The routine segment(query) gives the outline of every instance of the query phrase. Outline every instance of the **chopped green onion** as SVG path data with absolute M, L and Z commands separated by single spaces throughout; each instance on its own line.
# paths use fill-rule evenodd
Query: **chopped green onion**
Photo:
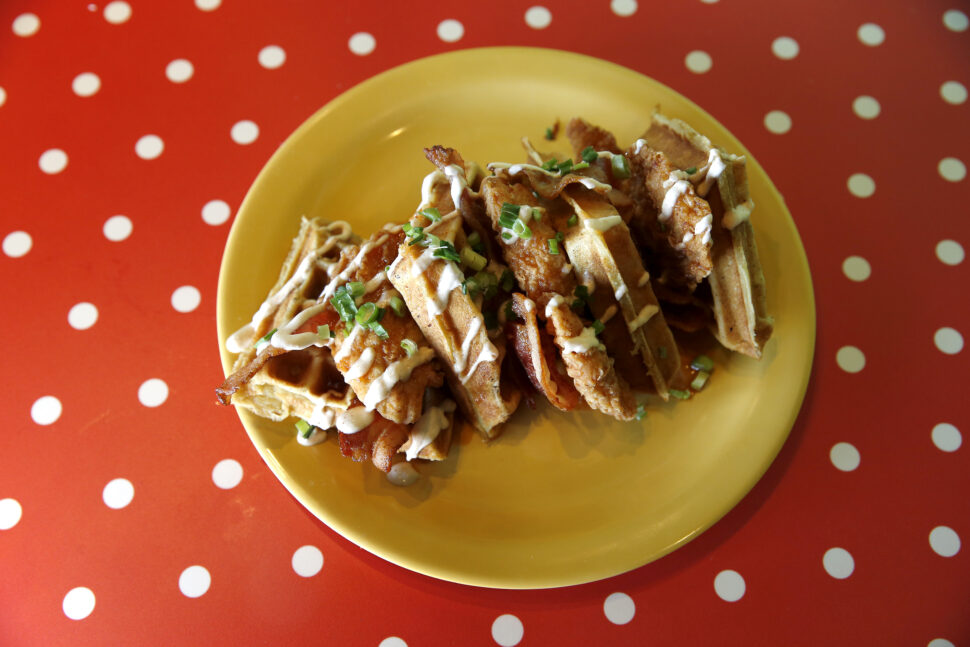
M 709 373 L 713 371 L 713 362 L 707 355 L 698 355 L 691 363 L 690 367 L 695 370 L 707 372 Z
M 441 258 L 456 262 L 458 262 L 462 259 L 452 243 L 438 239 L 438 245 L 432 255 L 437 258 Z
M 427 207 L 429 208 L 422 209 L 419 213 L 424 216 L 430 220 L 434 223 L 440 221 L 442 217 L 438 209 L 433 207 Z
M 558 166 L 558 162 L 555 158 L 552 158 L 542 163 L 541 168 L 547 171 L 552 171 L 556 170 Z
M 572 170 L 574 171 L 589 168 L 590 164 L 585 161 L 581 161 L 583 162 L 579 162 L 572 165 Z
M 497 312 L 493 310 L 489 310 L 482 313 L 485 325 L 487 330 L 492 330 L 498 327 L 498 321 Z
M 499 217 L 499 222 L 502 227 L 510 229 L 518 218 L 520 209 L 520 205 L 505 202 L 502 205 Z
M 594 320 L 592 324 L 592 329 L 593 327 L 594 332 L 597 336 L 601 334 L 606 326 L 599 320 Z
M 691 167 L 683 171 L 688 175 L 692 175 L 698 171 L 697 167 Z
M 547 127 L 544 135 L 546 140 L 550 140 L 550 141 L 555 139 L 555 133 L 552 127 Z
M 558 171 L 564 175 L 571 171 L 573 167 L 572 159 L 568 158 L 557 165 Z
M 342 286 L 335 291 L 333 296 L 330 301 L 336 311 L 344 322 L 352 322 L 356 314 L 357 309 L 353 298 L 345 286 Z
M 484 269 L 487 264 L 487 259 L 473 250 L 470 246 L 462 247 L 460 254 L 461 261 L 476 272 Z
M 507 242 L 511 240 L 516 237 L 512 234 L 513 233 L 507 231 L 503 231 L 501 234 L 502 239 L 506 241 Z
M 395 295 L 390 297 L 388 301 L 389 306 L 394 312 L 398 316 L 404 316 L 405 312 L 405 305 L 402 299 L 399 296 Z
M 512 228 L 512 233 L 523 239 L 530 239 L 532 236 L 532 232 L 530 228 L 521 220 L 516 220 Z
M 515 279 L 514 275 L 511 270 L 505 269 L 502 274 L 499 280 L 500 285 L 503 291 L 510 292 L 514 289 L 515 285 Z
M 686 400 L 690 398 L 690 392 L 686 390 L 670 389 L 669 393 L 676 398 L 682 400 Z
M 274 328 L 271 330 L 259 340 L 260 341 L 256 343 L 266 342 L 269 343 L 273 335 L 277 332 L 277 328 Z
M 405 230 L 408 240 L 409 246 L 418 245 L 425 239 L 424 227 L 410 227 L 409 229 Z
M 696 391 L 702 390 L 711 376 L 710 372 L 704 371 L 699 371 L 694 379 L 690 384 L 690 388 Z
M 384 327 L 376 321 L 368 325 L 369 330 L 375 333 L 380 339 L 385 340 L 389 338 L 389 335 Z
M 562 243 L 564 239 L 564 235 L 563 232 L 557 232 L 555 236 L 555 240 L 560 243 Z
M 553 255 L 559 255 L 558 239 L 552 238 L 548 240 L 549 253 Z
M 324 340 L 328 340 L 332 338 L 332 334 L 328 325 L 324 325 L 318 326 L 317 330 L 317 334 L 320 339 Z
M 364 295 L 366 290 L 365 286 L 363 282 L 351 282 L 347 284 L 350 295 L 354 298 L 356 298 Z
M 304 439 L 309 438 L 315 428 L 306 421 L 300 418 L 295 424 L 297 431 Z
M 355 320 L 362 325 L 367 325 L 377 321 L 379 308 L 373 303 L 369 302 L 363 304 L 358 310 L 355 316 Z
M 658 356 L 662 359 L 666 359 L 667 355 L 667 348 L 664 346 L 660 346 L 658 349 Z
M 585 302 L 589 302 L 590 295 L 589 290 L 587 286 L 581 284 L 576 287 L 574 291 L 574 296 L 579 298 Z
M 634 418 L 639 421 L 643 419 L 646 415 L 645 405 L 641 403 L 638 406 Z
M 611 159 L 611 164 L 614 178 L 625 179 L 630 177 L 630 170 L 628 162 L 625 156 L 621 154 L 614 154 Z
M 540 208 L 534 206 L 531 210 L 531 217 L 536 220 L 540 221 L 542 217 L 542 213 Z
M 418 348 L 417 344 L 413 341 L 409 339 L 403 339 L 400 344 L 406 353 L 407 356 L 410 357 L 414 355 Z
M 467 277 L 461 284 L 462 294 L 471 294 L 472 297 L 480 291 L 480 287 L 478 286 L 477 282 L 474 277 Z
M 588 146 L 582 150 L 581 156 L 584 161 L 591 164 L 598 159 L 598 154 L 592 146 Z
M 571 227 L 575 226 L 578 222 L 578 217 L 575 213 L 571 215 L 567 221 L 567 227 Z
M 474 231 L 467 236 L 467 244 L 475 251 L 479 253 L 484 253 L 485 249 L 478 231 Z

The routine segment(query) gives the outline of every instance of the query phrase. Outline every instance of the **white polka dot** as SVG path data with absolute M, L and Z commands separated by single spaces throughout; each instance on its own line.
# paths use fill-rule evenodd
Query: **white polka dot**
M 503 647 L 511 647 L 518 644 L 522 639 L 524 635 L 524 627 L 520 619 L 514 615 L 510 614 L 503 614 L 495 619 L 492 625 L 491 630 L 493 640 L 499 645 Z
M 195 0 L 195 4 L 197 8 L 203 11 L 212 11 L 218 8 L 221 4 L 221 0 Z
M 960 264 L 964 260 L 965 256 L 964 249 L 958 242 L 951 240 L 941 240 L 936 247 L 936 254 L 939 260 L 945 264 L 953 266 Z
M 317 547 L 310 545 L 305 545 L 296 550 L 292 557 L 291 564 L 294 571 L 302 577 L 312 577 L 320 572 L 324 563 L 324 557 L 321 551 Z
M 166 67 L 165 75 L 172 83 L 183 83 L 189 80 L 194 75 L 194 66 L 188 59 L 173 59 Z
M 783 134 L 788 132 L 792 126 L 792 120 L 788 114 L 779 110 L 774 110 L 767 113 L 764 118 L 764 124 L 767 130 L 775 134 Z
M 169 394 L 168 385 L 162 380 L 158 378 L 152 378 L 145 381 L 139 386 L 138 393 L 138 398 L 141 404 L 147 407 L 155 407 L 159 406 L 165 402 Z
M 876 118 L 880 113 L 881 107 L 877 99 L 867 95 L 861 95 L 854 100 L 852 105 L 853 111 L 857 116 L 863 119 L 870 120 Z
M 203 206 L 201 213 L 203 219 L 207 224 L 215 226 L 225 223 L 231 215 L 231 210 L 228 204 L 221 200 L 216 199 L 208 202 Z
M 950 327 L 942 327 L 935 332 L 934 337 L 934 343 L 941 352 L 951 355 L 961 352 L 964 344 L 962 336 L 960 332 Z
M 198 565 L 194 565 L 185 569 L 180 575 L 178 583 L 179 588 L 183 595 L 192 598 L 197 598 L 205 594 L 208 590 L 211 584 L 211 575 L 205 567 Z
M 938 172 L 943 178 L 951 182 L 958 182 L 963 180 L 966 175 L 966 168 L 963 162 L 956 158 L 948 157 L 942 159 L 938 165 Z
M 181 286 L 174 290 L 171 297 L 171 304 L 174 309 L 181 313 L 187 313 L 193 311 L 199 306 L 201 299 L 201 295 L 198 289 L 193 286 L 188 285 Z
M 348 46 L 352 53 L 363 56 L 372 53 L 376 47 L 376 40 L 372 34 L 365 32 L 358 32 L 351 36 L 348 42 Z
M 941 85 L 940 94 L 945 102 L 955 105 L 963 104 L 967 99 L 968 93 L 966 87 L 962 84 L 956 81 L 947 81 Z
M 84 72 L 75 77 L 72 83 L 72 89 L 77 96 L 88 97 L 97 93 L 101 86 L 100 78 L 96 74 L 89 72 Z
M 638 10 L 638 4 L 636 0 L 611 0 L 610 7 L 614 14 L 623 17 L 627 17 L 632 15 Z
M 8 256 L 14 258 L 22 257 L 28 253 L 32 247 L 32 238 L 27 232 L 21 231 L 14 231 L 5 236 L 2 244 L 3 252 Z
M 462 38 L 464 34 L 464 27 L 460 21 L 452 19 L 446 19 L 438 24 L 437 29 L 437 34 L 440 39 L 445 42 L 456 42 Z
M 960 537 L 952 528 L 945 526 L 937 526 L 929 533 L 929 542 L 933 551 L 939 555 L 945 557 L 951 557 L 955 555 L 960 551 L 961 545 Z
M 241 481 L 243 477 L 243 469 L 240 463 L 233 459 L 223 459 L 216 464 L 212 471 L 212 479 L 216 486 L 222 489 L 231 489 L 237 486 Z
M 17 16 L 12 23 L 12 29 L 15 34 L 22 37 L 28 37 L 33 35 L 40 29 L 40 20 L 38 16 L 32 13 L 24 13 Z
M 5 103 L 6 99 L 6 92 L 3 87 L 0 87 L 0 106 L 1 106 Z
M 391 636 L 381 641 L 378 647 L 407 647 L 407 643 L 402 639 L 396 636 Z
M 103 501 L 109 508 L 116 509 L 121 509 L 129 505 L 133 498 L 134 494 L 134 489 L 133 485 L 129 480 L 122 478 L 116 478 L 111 481 L 104 487 L 102 495 Z
M 633 618 L 635 614 L 635 603 L 629 595 L 621 592 L 616 592 L 611 594 L 605 599 L 603 607 L 604 613 L 608 620 L 614 624 L 620 625 L 629 623 Z
M 927 647 L 956 647 L 951 641 L 941 638 L 937 638 L 932 640 L 928 643 Z
M 103 225 L 103 234 L 109 240 L 115 242 L 121 241 L 129 237 L 133 229 L 132 221 L 127 217 L 123 215 L 115 215 L 108 218 Z
M 76 587 L 68 592 L 63 599 L 62 606 L 63 613 L 69 618 L 73 620 L 81 620 L 89 616 L 95 608 L 96 600 L 94 593 L 88 587 Z
M 744 596 L 746 589 L 746 584 L 742 576 L 737 572 L 733 570 L 725 570 L 718 573 L 714 580 L 714 588 L 717 595 L 723 600 L 729 602 L 735 602 L 739 600 Z
M 968 16 L 960 10 L 954 9 L 946 11 L 943 15 L 943 23 L 947 29 L 956 32 L 962 32 L 967 30 L 968 26 Z
M 787 60 L 795 59 L 799 52 L 799 45 L 792 37 L 783 36 L 775 39 L 772 43 L 771 48 L 774 55 L 780 59 Z
M 864 44 L 873 47 L 881 45 L 885 39 L 885 32 L 878 24 L 872 23 L 865 23 L 858 28 L 857 35 L 858 39 Z
M 253 121 L 247 120 L 241 120 L 233 125 L 230 132 L 232 140 L 238 144 L 243 145 L 247 145 L 252 143 L 258 138 L 259 132 L 259 128 Z
M 112 24 L 120 24 L 125 22 L 131 18 L 132 10 L 128 3 L 121 0 L 116 0 L 106 5 L 103 12 L 104 17 L 106 21 Z
M 846 550 L 839 547 L 834 547 L 826 551 L 823 557 L 823 566 L 826 572 L 832 577 L 836 579 L 845 579 L 852 575 L 855 566 L 853 556 Z
M 942 451 L 947 452 L 953 452 L 959 449 L 962 443 L 962 435 L 957 427 L 949 423 L 939 423 L 933 427 L 931 434 L 932 439 L 935 446 Z
M 864 258 L 860 256 L 849 256 L 843 261 L 842 268 L 843 273 L 852 281 L 860 282 L 868 279 L 871 274 L 871 267 L 868 261 Z
M 829 456 L 832 463 L 837 469 L 846 472 L 853 471 L 859 467 L 860 463 L 860 454 L 854 445 L 846 442 L 839 442 L 831 448 Z
M 548 27 L 551 23 L 552 19 L 552 15 L 548 8 L 541 6 L 532 6 L 525 13 L 525 22 L 530 28 L 537 29 L 543 29 Z
M 31 408 L 31 417 L 35 423 L 44 426 L 51 425 L 59 419 L 63 410 L 60 400 L 54 396 L 47 395 L 39 398 L 34 402 Z
M 64 170 L 68 163 L 68 157 L 64 150 L 58 149 L 50 149 L 42 153 L 38 161 L 39 167 L 44 173 L 51 174 L 57 174 Z
M 12 498 L 0 499 L 0 530 L 9 530 L 18 524 L 22 516 L 22 508 L 19 502 Z
M 702 3 L 709 4 L 714 4 L 718 2 L 718 0 L 701 0 Z
M 261 66 L 268 69 L 276 69 L 280 67 L 285 63 L 286 57 L 286 53 L 280 46 L 274 45 L 269 45 L 262 48 L 258 54 L 258 61 Z
M 147 160 L 151 160 L 160 156 L 164 149 L 164 142 L 159 136 L 152 134 L 142 136 L 136 143 L 135 148 L 136 155 L 141 158 Z
M 713 62 L 711 57 L 707 52 L 700 50 L 695 50 L 688 53 L 685 59 L 685 64 L 688 70 L 697 74 L 702 74 L 708 72 L 712 67 Z
M 68 314 L 68 322 L 71 327 L 78 330 L 85 330 L 91 328 L 96 322 L 98 318 L 98 312 L 97 308 L 94 304 L 87 302 L 80 302 L 71 307 Z
M 863 370 L 866 362 L 864 354 L 859 348 L 852 346 L 844 346 L 837 351 L 836 360 L 839 367 L 843 370 L 849 373 L 857 373 Z
M 873 178 L 866 174 L 862 173 L 855 173 L 848 178 L 847 183 L 848 189 L 854 196 L 862 198 L 868 198 L 874 194 L 876 186 Z

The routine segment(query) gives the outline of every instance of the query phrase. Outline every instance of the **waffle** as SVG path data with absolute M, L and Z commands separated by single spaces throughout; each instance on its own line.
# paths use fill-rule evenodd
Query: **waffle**
M 672 164 L 682 169 L 694 167 L 703 178 L 698 185 L 698 193 L 706 197 L 714 217 L 712 256 L 712 270 L 708 278 L 713 303 L 714 321 L 712 332 L 721 344 L 731 350 L 758 358 L 773 329 L 773 319 L 767 315 L 765 282 L 749 217 L 754 205 L 749 196 L 745 159 L 719 150 L 705 137 L 681 120 L 668 118 L 657 111 L 645 136 L 652 146 L 664 153 Z M 710 169 L 723 168 L 719 174 Z M 710 178 L 716 174 L 716 182 Z

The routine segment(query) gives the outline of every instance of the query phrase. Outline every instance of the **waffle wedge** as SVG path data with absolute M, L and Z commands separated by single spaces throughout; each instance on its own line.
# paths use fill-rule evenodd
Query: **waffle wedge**
M 754 205 L 749 195 L 745 159 L 717 149 L 710 140 L 679 119 L 672 119 L 656 112 L 644 138 L 680 169 L 698 169 L 689 179 L 697 185 L 697 193 L 708 200 L 713 216 L 712 270 L 708 278 L 711 292 L 714 320 L 711 330 L 720 343 L 728 349 L 758 358 L 773 330 L 773 320 L 767 313 L 765 282 L 749 217 Z

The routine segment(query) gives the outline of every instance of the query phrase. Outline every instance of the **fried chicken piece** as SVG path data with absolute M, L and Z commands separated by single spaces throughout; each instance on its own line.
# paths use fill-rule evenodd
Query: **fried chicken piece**
M 511 321 L 507 323 L 508 333 L 527 377 L 535 389 L 541 393 L 557 408 L 564 411 L 572 410 L 579 404 L 580 396 L 570 377 L 558 364 L 558 356 L 552 341 L 546 332 L 539 327 L 535 303 L 520 293 L 513 293 L 512 308 L 523 322 Z

